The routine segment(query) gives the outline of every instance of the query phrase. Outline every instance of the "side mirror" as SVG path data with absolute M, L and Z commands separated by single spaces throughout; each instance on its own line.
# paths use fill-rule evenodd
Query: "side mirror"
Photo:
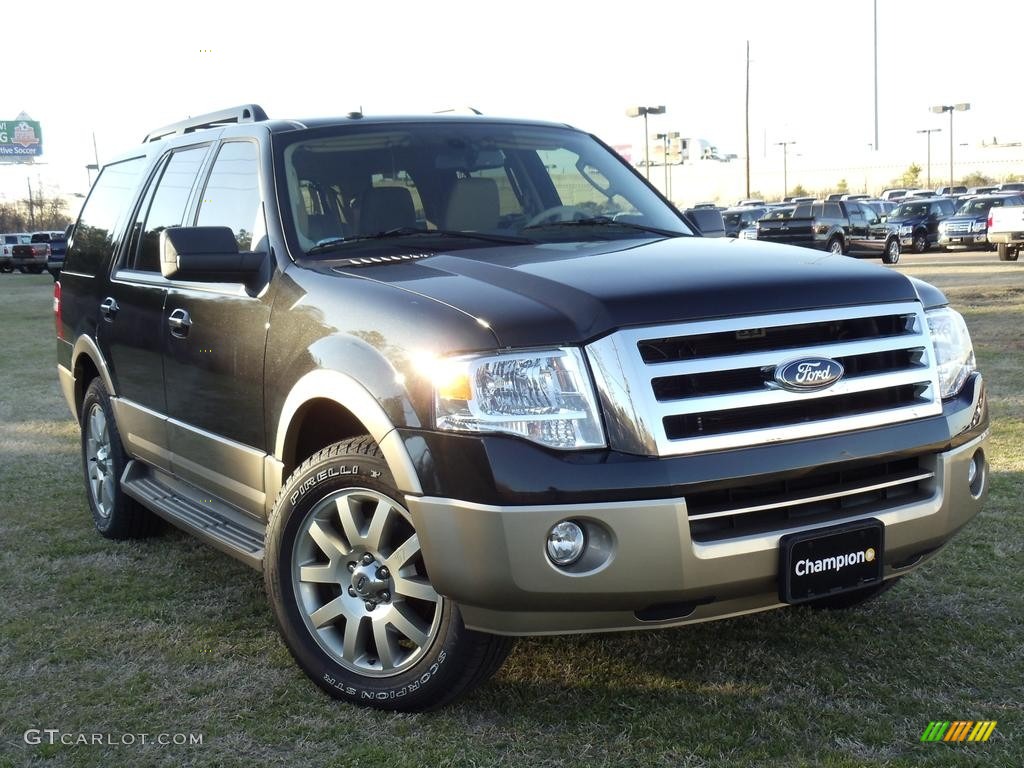
M 175 227 L 163 230 L 160 234 L 159 248 L 161 272 L 164 277 L 173 280 L 204 282 L 230 282 L 250 285 L 262 274 L 267 253 L 240 252 L 233 231 L 227 227 L 212 226 L 208 227 Z

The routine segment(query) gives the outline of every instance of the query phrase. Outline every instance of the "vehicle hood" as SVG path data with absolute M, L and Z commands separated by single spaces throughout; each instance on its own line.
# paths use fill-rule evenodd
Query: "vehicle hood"
M 894 218 L 890 216 L 886 223 L 899 226 L 905 226 L 909 225 L 914 226 L 925 223 L 929 217 L 925 216 L 913 216 Z
M 395 263 L 360 266 L 334 265 L 334 272 L 381 282 L 457 308 L 490 327 L 501 345 L 514 347 L 585 343 L 623 326 L 661 324 L 708 318 L 812 309 L 821 307 L 918 300 L 912 282 L 897 272 L 850 258 L 792 246 L 717 238 L 688 237 L 659 240 L 545 244 L 465 250 Z

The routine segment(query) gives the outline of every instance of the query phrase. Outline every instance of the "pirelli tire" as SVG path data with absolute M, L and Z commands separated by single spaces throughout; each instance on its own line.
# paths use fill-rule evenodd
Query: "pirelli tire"
M 109 396 L 101 379 L 97 376 L 88 385 L 80 410 L 81 452 L 86 494 L 95 527 L 102 536 L 111 539 L 125 539 L 144 538 L 161 532 L 165 526 L 161 519 L 122 491 L 120 482 L 129 458 L 125 453 L 114 416 Z
M 858 607 L 893 588 L 902 577 L 893 577 L 875 586 L 843 593 L 830 597 L 822 598 L 808 603 L 809 607 L 819 610 L 843 610 Z
M 434 709 L 447 705 L 489 679 L 501 666 L 512 647 L 512 639 L 467 630 L 456 604 L 432 590 L 412 520 L 376 443 L 368 435 L 335 443 L 307 459 L 289 476 L 276 501 L 268 524 L 264 565 L 265 586 L 281 636 L 296 661 L 311 680 L 332 697 L 365 707 L 409 712 Z

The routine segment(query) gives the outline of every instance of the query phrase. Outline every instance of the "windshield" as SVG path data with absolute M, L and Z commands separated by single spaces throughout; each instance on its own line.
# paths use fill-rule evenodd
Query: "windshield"
M 998 207 L 1004 205 L 1004 200 L 991 198 L 989 199 L 980 199 L 970 200 L 964 203 L 957 212 L 958 215 L 971 215 L 978 216 L 986 214 L 993 207 Z
M 900 205 L 893 210 L 889 217 L 891 219 L 901 219 L 927 216 L 929 211 L 929 204 L 925 202 L 920 203 L 905 203 Z
M 443 248 L 478 247 L 519 242 L 556 242 L 692 235 L 685 222 L 630 170 L 620 159 L 588 135 L 571 129 L 485 122 L 439 121 L 427 123 L 396 123 L 339 126 L 277 136 L 277 150 L 284 172 L 278 186 L 290 239 L 305 255 L 383 247 L 404 248 L 443 241 Z

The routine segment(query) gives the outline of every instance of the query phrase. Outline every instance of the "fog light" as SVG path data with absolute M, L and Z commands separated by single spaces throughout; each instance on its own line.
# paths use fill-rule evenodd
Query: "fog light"
M 984 452 L 979 449 L 972 457 L 968 467 L 968 481 L 969 489 L 973 497 L 978 498 L 981 494 L 984 487 L 985 477 L 985 459 Z
M 549 531 L 547 539 L 547 553 L 552 562 L 557 565 L 563 567 L 571 565 L 577 561 L 583 553 L 586 543 L 585 534 L 581 526 L 572 521 L 566 520 L 558 523 Z

